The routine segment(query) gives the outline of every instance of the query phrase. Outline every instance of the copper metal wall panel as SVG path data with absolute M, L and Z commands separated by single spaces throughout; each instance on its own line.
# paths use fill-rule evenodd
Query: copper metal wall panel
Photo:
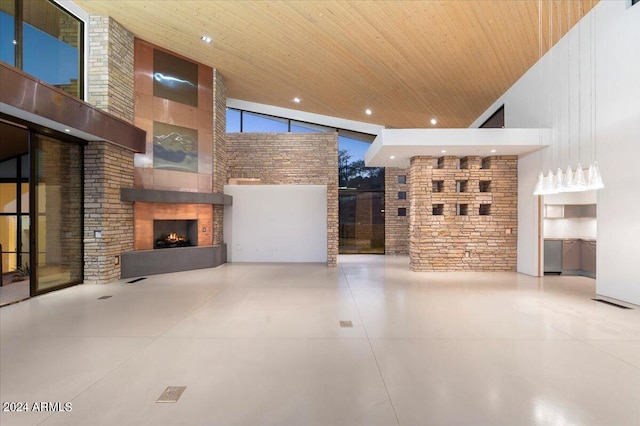
M 192 192 L 212 192 L 213 155 L 213 69 L 148 43 L 136 38 L 135 47 L 135 124 L 147 131 L 145 158 L 140 158 L 136 165 L 134 184 L 135 188 Z M 192 129 L 197 132 L 197 166 L 188 171 L 170 170 L 152 167 L 161 165 L 154 157 L 154 123 L 161 123 Z M 175 56 L 177 63 L 188 63 L 189 67 L 197 69 L 197 105 L 191 105 L 160 97 L 154 91 L 154 56 L 157 51 L 162 57 Z
M 0 102 L 14 108 L 58 123 L 66 127 L 78 130 L 92 136 L 94 140 L 105 140 L 138 152 L 145 152 L 145 131 L 100 110 L 91 105 L 69 95 L 60 90 L 30 76 L 13 67 L 0 62 Z M 4 112 L 2 106 L 0 104 L 0 112 Z

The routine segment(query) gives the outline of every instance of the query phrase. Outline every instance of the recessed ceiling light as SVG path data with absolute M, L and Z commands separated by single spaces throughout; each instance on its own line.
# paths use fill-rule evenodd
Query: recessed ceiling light
M 365 112 L 367 115 L 371 115 L 372 114 L 372 110 L 370 109 L 366 109 Z
M 300 103 L 301 101 L 301 99 L 297 97 L 294 97 L 293 100 L 295 103 Z
M 441 150 L 441 153 L 446 153 L 446 150 Z
M 493 149 L 489 152 L 494 153 L 497 151 L 494 149 Z
M 212 38 L 211 37 L 206 35 L 202 35 L 201 38 L 201 40 L 208 44 L 210 44 L 212 42 Z
M 436 125 L 437 124 L 437 120 L 434 118 L 433 117 L 430 121 L 430 122 L 432 125 Z
M 392 155 L 388 158 L 393 159 L 395 159 L 395 157 L 396 156 Z
M 68 133 L 72 132 L 71 131 L 70 129 L 66 128 L 63 130 Z

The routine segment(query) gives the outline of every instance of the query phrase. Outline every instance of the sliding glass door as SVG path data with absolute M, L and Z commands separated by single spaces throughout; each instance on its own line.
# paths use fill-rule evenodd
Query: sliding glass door
M 32 296 L 82 282 L 83 276 L 83 149 L 81 145 L 60 140 L 32 132 L 30 144 L 32 178 L 30 194 L 31 240 L 31 292 Z

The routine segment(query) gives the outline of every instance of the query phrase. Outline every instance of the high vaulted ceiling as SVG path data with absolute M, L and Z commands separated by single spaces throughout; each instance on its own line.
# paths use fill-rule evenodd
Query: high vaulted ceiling
M 467 127 L 521 76 L 584 15 L 596 4 L 598 0 L 449 0 L 409 1 L 391 0 L 293 1 L 83 0 L 74 2 L 90 14 L 111 16 L 137 37 L 218 69 L 226 81 L 228 97 L 398 128 L 431 127 L 429 119 L 438 118 L 437 127 Z M 203 34 L 214 38 L 210 45 L 199 40 Z M 294 96 L 302 99 L 300 104 L 293 103 Z M 364 113 L 367 107 L 374 112 L 369 116 Z

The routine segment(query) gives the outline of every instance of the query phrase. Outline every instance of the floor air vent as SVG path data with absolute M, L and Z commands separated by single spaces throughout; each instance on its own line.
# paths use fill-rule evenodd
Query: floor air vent
M 160 396 L 155 403 L 176 403 L 182 395 L 186 389 L 186 386 L 168 386 L 165 390 Z
M 598 299 L 594 299 L 596 298 L 592 299 L 591 300 L 607 304 L 621 309 L 632 309 L 632 308 L 615 303 L 606 300 Z
M 143 278 L 139 278 L 126 282 L 129 283 L 136 283 L 138 282 L 146 279 L 146 277 L 141 277 Z

